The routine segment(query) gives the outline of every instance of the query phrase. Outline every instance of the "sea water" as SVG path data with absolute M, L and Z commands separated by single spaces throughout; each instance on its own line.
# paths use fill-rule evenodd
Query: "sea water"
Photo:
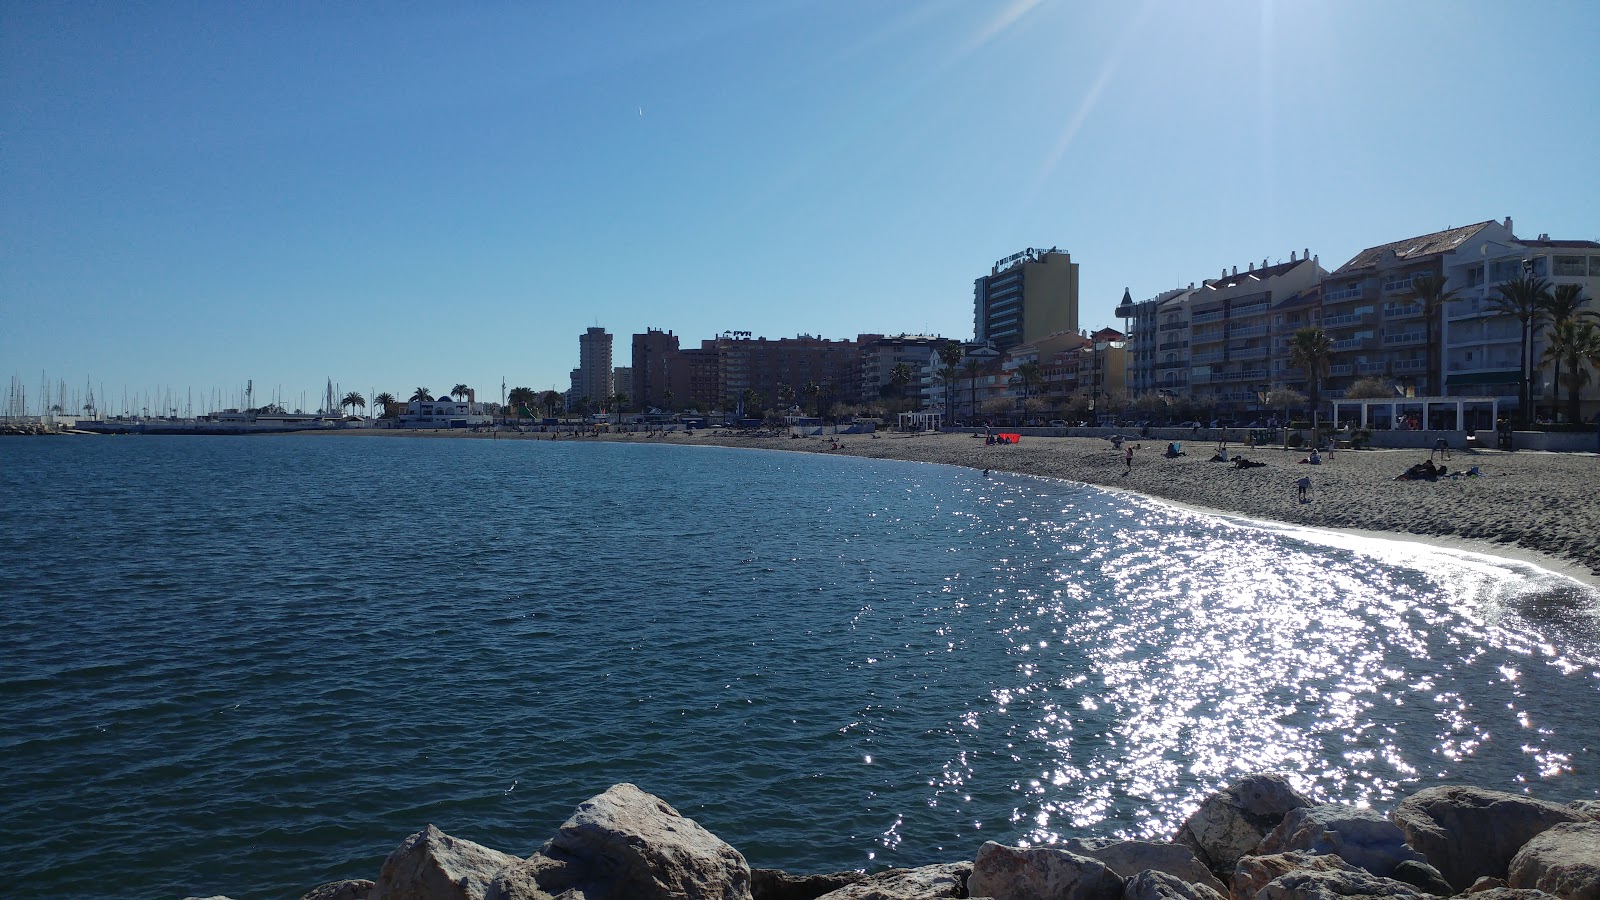
M 1383 807 L 1424 786 L 1465 782 L 1562 801 L 1595 796 L 1600 780 L 1600 603 L 1584 587 L 1525 565 L 1431 549 L 1229 521 L 1069 483 L 946 467 L 827 456 L 611 443 L 291 437 L 94 437 L 0 443 L 0 879 L 12 895 L 288 897 L 335 877 L 374 877 L 386 852 L 425 824 L 520 856 L 535 850 L 583 800 L 623 780 L 657 794 L 741 850 L 754 866 L 816 871 L 964 860 L 985 840 L 1034 844 L 1083 835 L 1168 837 L 1204 794 L 1245 772 L 1282 771 L 1313 798 Z

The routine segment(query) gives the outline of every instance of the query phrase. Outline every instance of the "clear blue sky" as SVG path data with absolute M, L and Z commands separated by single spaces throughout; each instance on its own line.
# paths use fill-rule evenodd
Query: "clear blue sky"
M 1083 326 L 1106 326 L 1125 285 L 1137 298 L 1308 247 L 1331 269 L 1368 245 L 1509 214 L 1519 234 L 1600 239 L 1600 2 L 950 2 L 147 3 L 0 1 L 0 375 L 104 385 L 107 393 L 238 391 L 247 378 L 295 406 L 320 397 L 325 377 L 365 394 L 468 383 L 497 400 L 500 383 L 565 390 L 582 329 L 599 324 L 617 336 L 617 364 L 626 365 L 628 336 L 649 326 L 673 330 L 690 343 L 731 328 L 771 337 L 913 331 L 972 337 L 971 283 L 997 259 L 1030 246 L 1060 245 L 1081 264 Z

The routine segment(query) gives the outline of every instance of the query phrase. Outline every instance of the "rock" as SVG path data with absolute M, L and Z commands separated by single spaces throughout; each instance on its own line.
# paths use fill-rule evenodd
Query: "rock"
M 1122 893 L 1122 900 L 1224 900 L 1221 893 L 1204 884 L 1190 883 L 1165 871 L 1146 869 L 1128 878 Z
M 343 880 L 324 884 L 316 887 L 302 896 L 299 900 L 366 900 L 375 885 L 373 881 L 362 879 L 360 880 Z
M 1449 896 L 1455 893 L 1454 889 L 1438 870 L 1425 862 L 1413 860 L 1404 860 L 1397 864 L 1388 877 L 1416 886 L 1428 893 L 1444 896 Z
M 1317 854 L 1334 854 L 1353 866 L 1383 877 L 1391 877 L 1397 864 L 1407 860 L 1421 861 L 1425 857 L 1405 844 L 1405 836 L 1398 827 L 1377 811 L 1336 804 L 1326 804 L 1295 809 L 1288 812 L 1278 826 L 1262 840 L 1255 854 L 1268 855 L 1294 850 L 1302 850 Z
M 1558 900 L 1555 896 L 1539 890 L 1525 889 L 1515 889 L 1503 886 L 1496 886 L 1483 891 L 1472 893 L 1474 900 Z
M 1425 789 L 1399 803 L 1391 816 L 1412 847 L 1421 852 L 1455 889 L 1462 892 L 1483 876 L 1506 878 L 1512 857 L 1530 839 L 1558 823 L 1584 820 L 1583 812 L 1519 795 L 1468 787 L 1438 787 Z
M 1122 877 L 1130 877 L 1145 870 L 1153 870 L 1169 874 L 1187 883 L 1200 884 L 1219 894 L 1226 894 L 1227 888 L 1207 867 L 1199 862 L 1190 848 L 1182 844 L 1132 840 L 1086 839 L 1074 839 L 1055 846 L 1077 855 L 1097 859 Z
M 1319 872 L 1299 871 L 1282 876 L 1269 883 L 1257 896 L 1257 900 L 1358 900 L 1362 898 L 1426 898 L 1431 896 L 1411 885 L 1353 868 L 1349 870 Z
M 1200 861 L 1224 880 L 1230 875 L 1234 865 L 1241 857 L 1254 851 L 1264 837 L 1275 828 L 1290 810 L 1312 805 L 1310 801 L 1298 793 L 1280 776 L 1265 774 L 1245 776 L 1209 798 L 1182 824 L 1174 840 L 1191 848 Z
M 1507 882 L 1503 879 L 1485 876 L 1477 879 L 1472 886 L 1467 889 L 1466 893 L 1470 894 L 1483 892 L 1507 887 Z
M 827 893 L 868 878 L 865 872 L 851 872 L 809 875 L 793 875 L 779 869 L 751 869 L 751 889 L 752 900 L 813 900 Z
M 750 900 L 750 869 L 739 852 L 659 798 L 623 782 L 582 804 L 533 857 L 503 869 L 489 890 L 487 900 L 546 900 L 561 894 L 564 900 L 601 900 L 605 898 L 636 900 Z
M 990 841 L 980 847 L 966 890 L 969 897 L 992 897 L 998 900 L 1034 900 L 1039 897 L 1054 900 L 1113 900 L 1120 897 L 1123 887 L 1123 879 L 1098 860 L 1053 847 L 1025 848 L 1009 847 Z
M 1592 820 L 1596 821 L 1600 821 L 1600 800 L 1590 799 L 1580 800 L 1568 804 L 1568 808 L 1575 810 L 1587 816 Z
M 368 894 L 369 900 L 482 900 L 490 883 L 498 872 L 507 866 L 520 862 L 519 858 L 464 840 L 451 837 L 430 824 L 424 830 L 410 836 L 386 858 L 377 880 Z
M 1514 856 L 1509 866 L 1508 885 L 1514 889 L 1538 889 L 1567 900 L 1600 900 L 1600 822 L 1560 823 L 1530 839 Z
M 967 898 L 967 884 L 973 867 L 967 863 L 955 863 L 907 869 L 894 869 L 869 876 L 858 882 L 822 895 L 818 900 L 932 900 L 936 898 Z
M 1319 854 L 1301 850 L 1267 855 L 1242 857 L 1237 863 L 1230 881 L 1229 893 L 1236 900 L 1251 900 L 1270 883 L 1286 875 L 1296 872 L 1356 872 L 1360 870 L 1350 865 L 1337 855 Z

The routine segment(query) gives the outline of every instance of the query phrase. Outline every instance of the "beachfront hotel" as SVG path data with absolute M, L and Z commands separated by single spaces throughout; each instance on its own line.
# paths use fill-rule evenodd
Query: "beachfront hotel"
M 606 404 L 614 393 L 613 371 L 612 336 L 602 328 L 590 327 L 579 338 L 579 365 L 575 372 L 573 388 L 578 395 L 577 399 L 587 398 L 594 404 L 601 405 Z
M 974 334 L 976 343 L 990 345 L 1003 353 L 1017 345 L 1059 333 L 1077 333 L 1079 313 L 1079 266 L 1071 260 L 1070 254 L 1053 247 L 1047 250 L 1030 248 L 998 261 L 992 266 L 991 274 L 976 279 L 974 285 Z

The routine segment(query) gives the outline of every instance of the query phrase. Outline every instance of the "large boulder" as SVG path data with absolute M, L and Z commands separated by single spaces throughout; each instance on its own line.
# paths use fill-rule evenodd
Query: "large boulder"
M 1424 861 L 1404 860 L 1396 865 L 1389 877 L 1418 887 L 1427 893 L 1443 896 L 1450 896 L 1456 893 L 1455 889 L 1446 881 L 1438 870 Z
M 752 868 L 750 889 L 753 900 L 814 900 L 830 892 L 866 879 L 866 873 L 857 871 L 825 874 L 795 875 L 782 870 Z
M 1510 860 L 1527 841 L 1556 824 L 1585 820 L 1584 812 L 1519 795 L 1462 786 L 1428 788 L 1402 801 L 1392 813 L 1392 819 L 1405 835 L 1408 844 L 1423 854 L 1456 891 L 1465 891 L 1481 876 L 1507 878 Z
M 894 869 L 872 875 L 852 884 L 822 895 L 818 900 L 933 900 L 937 898 L 963 898 L 968 896 L 967 886 L 972 867 L 969 863 L 954 863 L 907 869 Z
M 369 880 L 361 879 L 359 880 L 344 880 L 327 883 L 317 886 L 302 896 L 299 900 L 367 900 L 375 884 Z
M 1471 891 L 1472 900 L 1558 900 L 1555 896 L 1540 890 L 1532 889 L 1517 889 L 1501 886 L 1491 888 L 1481 891 Z
M 750 900 L 750 870 L 742 854 L 660 799 L 624 782 L 581 804 L 553 837 L 528 859 L 503 869 L 489 890 L 487 900 L 548 900 L 559 895 L 565 900 Z
M 519 858 L 465 840 L 451 837 L 430 824 L 421 831 L 410 836 L 386 858 L 378 877 L 367 896 L 371 900 L 483 900 L 490 884 L 498 872 L 510 865 L 520 862 Z
M 1397 826 L 1377 811 L 1336 804 L 1328 804 L 1295 809 L 1288 812 L 1280 824 L 1264 838 L 1255 852 L 1261 856 L 1295 850 L 1336 855 L 1349 864 L 1380 876 L 1392 877 L 1395 867 L 1404 860 L 1422 861 L 1425 857 L 1405 844 L 1405 836 Z
M 1005 846 L 992 841 L 983 844 L 977 855 L 967 886 L 968 897 L 991 897 L 997 900 L 1118 900 L 1124 885 L 1124 879 L 1098 860 L 1052 847 L 1022 848 Z
M 1236 862 L 1242 857 L 1253 852 L 1265 836 L 1275 828 L 1291 810 L 1312 805 L 1310 801 L 1291 787 L 1283 777 L 1267 774 L 1257 774 L 1244 777 L 1203 801 L 1200 807 L 1182 824 L 1174 840 L 1191 848 L 1198 859 L 1221 878 L 1228 878 Z
M 1600 822 L 1560 823 L 1532 838 L 1514 856 L 1509 866 L 1508 886 L 1514 889 L 1539 889 L 1567 900 L 1600 900 Z
M 1205 884 L 1191 883 L 1164 871 L 1145 869 L 1126 879 L 1121 900 L 1223 900 L 1223 895 Z
M 1200 863 L 1191 849 L 1183 844 L 1131 840 L 1093 839 L 1072 839 L 1056 846 L 1071 853 L 1096 859 L 1126 878 L 1147 870 L 1153 870 L 1174 876 L 1184 882 L 1203 885 L 1219 894 L 1226 894 L 1227 888 L 1206 866 Z
M 1585 815 L 1590 819 L 1596 821 L 1600 821 L 1600 800 L 1592 799 L 1573 801 L 1568 807 Z
M 1242 857 L 1235 866 L 1229 885 L 1229 893 L 1236 900 L 1251 900 L 1270 883 L 1288 874 L 1298 872 L 1361 872 L 1338 856 L 1299 850 L 1266 855 Z
M 1349 871 L 1333 871 L 1321 872 L 1299 871 L 1282 876 L 1266 885 L 1257 896 L 1258 900 L 1360 900 L 1366 898 L 1428 898 L 1432 896 L 1411 885 L 1356 869 Z

